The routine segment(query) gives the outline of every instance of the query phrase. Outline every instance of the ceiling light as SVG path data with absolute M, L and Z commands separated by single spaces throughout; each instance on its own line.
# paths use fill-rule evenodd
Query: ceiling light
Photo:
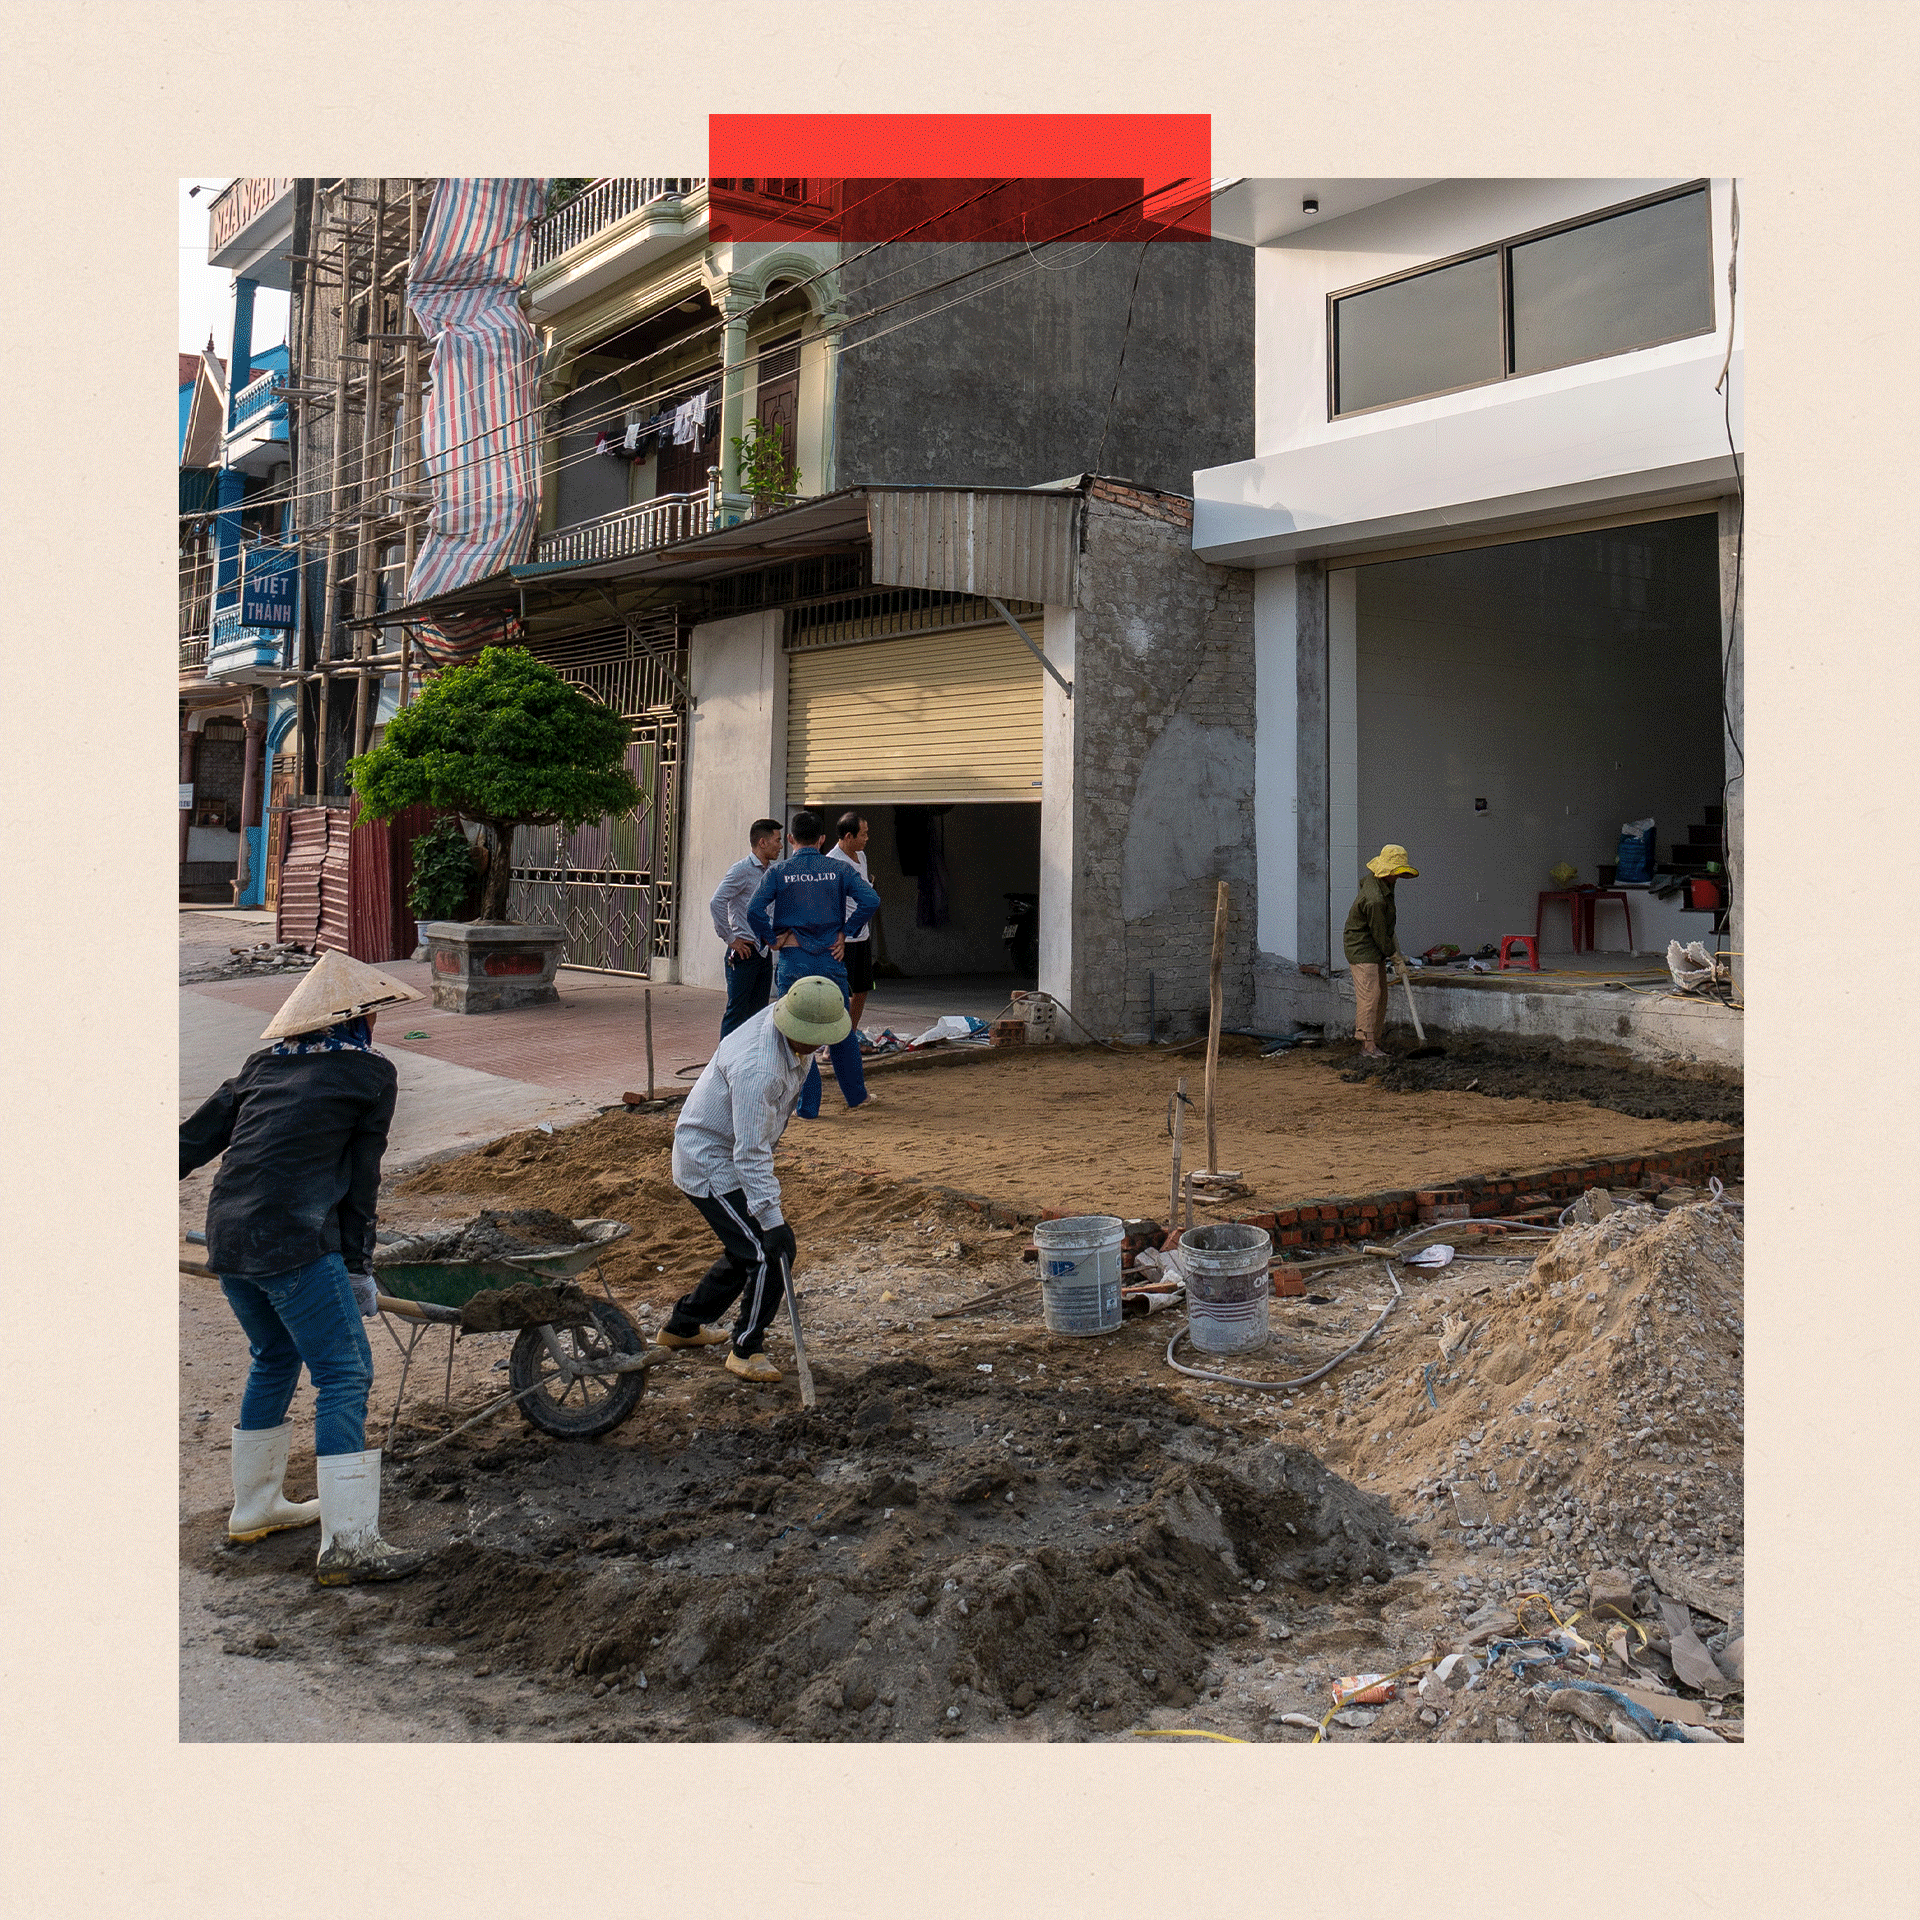
M 1301 204 L 1303 213 L 1316 216 L 1319 211 L 1319 201 L 1317 197 L 1310 196 L 1303 199 Z

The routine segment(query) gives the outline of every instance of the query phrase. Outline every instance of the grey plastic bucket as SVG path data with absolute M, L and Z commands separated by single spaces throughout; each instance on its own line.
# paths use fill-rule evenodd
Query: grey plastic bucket
M 1123 1222 L 1115 1216 L 1080 1216 L 1037 1223 L 1034 1232 L 1043 1289 L 1045 1324 L 1050 1332 L 1073 1336 L 1085 1336 L 1111 1332 L 1121 1326 L 1121 1282 Z
M 1244 1225 L 1222 1224 L 1198 1228 L 1182 1236 L 1175 1253 L 1186 1282 L 1188 1306 L 1188 1338 L 1195 1349 L 1210 1353 L 1236 1353 L 1261 1348 L 1269 1339 L 1271 1239 L 1266 1230 Z

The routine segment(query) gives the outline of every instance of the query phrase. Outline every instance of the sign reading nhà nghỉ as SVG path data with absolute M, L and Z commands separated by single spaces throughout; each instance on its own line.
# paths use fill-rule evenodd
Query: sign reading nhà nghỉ
M 249 573 L 243 582 L 240 622 L 243 626 L 282 629 L 292 628 L 296 623 L 295 598 L 295 573 L 290 567 L 268 572 Z

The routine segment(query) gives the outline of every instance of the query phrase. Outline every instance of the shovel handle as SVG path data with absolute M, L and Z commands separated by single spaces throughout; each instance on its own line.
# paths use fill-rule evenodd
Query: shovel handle
M 783 1256 L 780 1262 L 782 1278 L 801 1391 L 803 1407 L 811 1409 L 816 1403 L 814 1386 L 805 1351 L 792 1281 L 789 1261 Z
M 1419 1045 L 1424 1046 L 1426 1042 L 1423 1028 L 1416 1009 L 1412 992 L 1409 972 L 1402 956 L 1399 970 L 1401 983 L 1407 1000 L 1410 1018 L 1414 1027 Z

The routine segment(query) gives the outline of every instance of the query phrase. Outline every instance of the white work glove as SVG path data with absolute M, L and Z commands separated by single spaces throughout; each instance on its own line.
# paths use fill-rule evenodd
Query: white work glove
M 374 1276 L 369 1272 L 349 1272 L 349 1278 L 355 1300 L 363 1319 L 375 1318 L 379 1310 L 377 1304 L 377 1290 Z

